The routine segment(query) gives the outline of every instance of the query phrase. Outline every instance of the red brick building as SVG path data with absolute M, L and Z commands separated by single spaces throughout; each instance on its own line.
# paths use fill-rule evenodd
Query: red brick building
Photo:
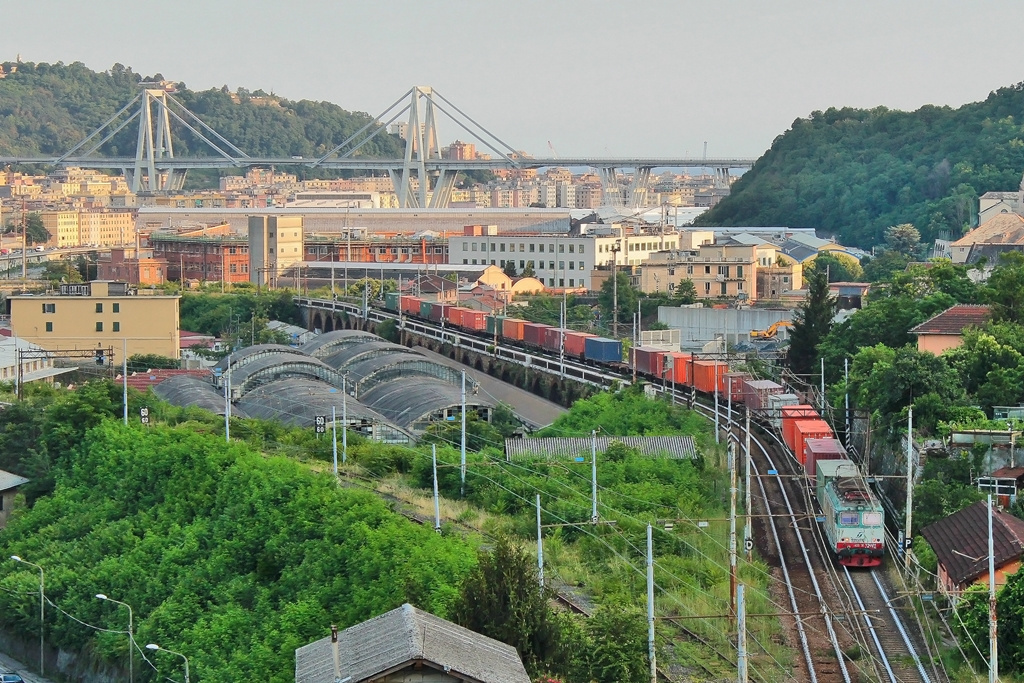
M 344 261 L 366 263 L 412 263 L 445 264 L 448 258 L 448 240 L 441 238 L 430 239 L 409 237 L 396 234 L 375 233 L 373 238 L 362 237 L 349 240 L 343 235 L 334 236 L 325 234 L 307 235 L 304 242 L 305 261 Z
M 152 252 L 140 251 L 140 258 L 135 258 L 135 249 L 113 248 L 109 255 L 102 255 L 98 258 L 97 265 L 98 272 L 97 279 L 102 280 L 126 282 L 137 285 L 158 285 L 167 282 L 167 261 L 163 258 L 154 258 Z
M 249 260 L 248 237 L 231 232 L 229 225 L 225 224 L 195 230 L 178 232 L 168 231 L 155 232 L 148 237 L 155 257 L 164 259 L 167 264 L 167 279 L 174 281 L 188 280 L 209 281 L 222 281 L 232 283 L 249 281 Z

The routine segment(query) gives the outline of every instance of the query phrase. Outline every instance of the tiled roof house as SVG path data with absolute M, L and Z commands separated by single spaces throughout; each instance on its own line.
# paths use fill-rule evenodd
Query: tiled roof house
M 939 588 L 943 593 L 957 595 L 975 583 L 988 583 L 988 520 L 987 503 L 980 501 L 922 529 L 922 533 L 936 554 L 938 561 Z M 1024 521 L 999 510 L 993 510 L 993 545 L 997 587 L 1005 584 L 1007 577 L 1019 570 L 1024 549 Z
M 991 317 L 991 311 L 988 306 L 980 305 L 959 304 L 951 307 L 911 329 L 910 333 L 918 336 L 918 351 L 926 351 L 939 355 L 947 349 L 959 347 L 962 342 L 963 331 L 970 327 L 979 327 L 985 325 Z

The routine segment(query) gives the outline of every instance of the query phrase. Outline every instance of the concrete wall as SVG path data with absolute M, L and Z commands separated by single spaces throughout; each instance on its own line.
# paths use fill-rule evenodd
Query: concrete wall
M 701 308 L 659 307 L 658 320 L 673 329 L 679 329 L 681 349 L 696 349 L 723 334 L 728 345 L 749 341 L 749 333 L 751 329 L 764 330 L 780 320 L 792 320 L 794 311 L 789 309 L 723 309 Z M 785 338 L 786 328 L 778 330 L 777 338 Z

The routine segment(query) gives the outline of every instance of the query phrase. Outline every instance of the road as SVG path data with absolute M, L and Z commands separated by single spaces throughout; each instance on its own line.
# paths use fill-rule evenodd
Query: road
M 16 673 L 22 676 L 26 683 L 53 683 L 51 679 L 45 678 L 33 673 L 29 672 L 25 664 L 10 657 L 0 652 L 0 673 Z M 38 665 L 38 657 L 36 662 Z
M 567 410 L 561 406 L 541 398 L 530 392 L 499 380 L 483 372 L 473 369 L 445 356 L 418 346 L 413 349 L 437 362 L 465 371 L 467 375 L 477 381 L 485 395 L 495 401 L 509 405 L 519 417 L 535 428 L 548 425 Z

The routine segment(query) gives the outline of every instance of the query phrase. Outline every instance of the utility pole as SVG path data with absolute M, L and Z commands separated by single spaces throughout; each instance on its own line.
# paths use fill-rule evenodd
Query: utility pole
M 730 480 L 730 522 L 729 545 L 730 598 L 731 614 L 735 619 L 736 613 L 737 561 L 737 530 L 736 526 L 737 490 L 737 482 L 736 449 L 735 444 L 731 439 L 728 445 Z
M 343 376 L 343 396 L 342 439 L 343 446 L 342 457 L 342 463 L 347 465 L 347 381 Z
M 123 349 L 123 419 L 125 425 L 127 426 L 128 422 L 128 396 L 127 373 L 127 339 L 122 340 L 124 344 Z
M 230 395 L 231 388 L 230 384 L 230 373 L 231 365 L 229 352 L 227 358 L 227 363 L 224 375 L 225 397 L 225 438 L 227 443 L 230 443 L 230 414 L 231 410 Z
M 25 199 L 23 197 L 22 204 L 22 213 L 21 217 L 22 221 L 22 247 L 21 251 L 22 271 L 22 280 L 27 280 L 27 211 Z M 86 277 L 88 274 L 88 265 L 86 265 Z
M 618 308 L 617 285 L 617 255 L 620 250 L 619 242 L 617 240 L 612 246 L 611 250 L 613 257 L 612 267 L 613 289 L 613 299 L 612 328 L 613 338 L 618 339 Z
M 988 494 L 988 549 L 989 597 L 989 638 L 990 642 L 989 683 L 996 683 L 998 676 L 997 610 L 995 580 L 993 528 L 993 506 L 992 495 Z
M 544 583 L 543 552 L 542 534 L 541 511 L 540 494 L 536 494 L 536 501 L 537 535 L 537 546 L 539 587 L 543 593 Z
M 648 624 L 648 652 L 650 667 L 650 683 L 657 683 L 657 672 L 655 642 L 654 582 L 653 552 L 652 531 L 652 526 L 647 524 L 647 590 Z
M 908 410 L 907 459 L 907 475 L 906 496 L 904 552 L 905 570 L 908 577 L 910 576 L 911 562 L 910 556 L 912 521 L 912 508 L 914 477 L 913 468 L 913 428 L 912 405 Z
M 435 519 L 434 529 L 437 534 L 441 532 L 439 505 L 436 452 L 436 444 L 432 444 L 432 460 L 433 482 L 433 496 Z
M 464 370 L 462 371 L 461 394 L 461 446 L 460 473 L 461 479 L 460 496 L 464 497 L 465 493 L 466 463 L 466 374 Z
M 592 508 L 591 523 L 596 525 L 598 521 L 597 494 L 597 475 L 596 452 L 596 430 L 592 430 L 592 456 L 591 460 L 592 464 Z
M 332 405 L 332 439 L 333 443 L 332 447 L 334 475 L 337 481 L 339 475 L 338 466 L 337 430 L 336 419 L 336 407 Z
M 851 446 L 851 433 L 852 427 L 850 415 L 849 396 L 849 390 L 848 386 L 849 380 L 849 359 L 844 357 L 844 401 L 845 407 L 844 418 L 846 434 L 846 447 L 848 450 Z
M 752 558 L 751 499 L 751 454 L 750 415 L 749 408 L 745 409 L 745 475 L 744 492 L 745 496 L 744 507 L 746 514 L 744 529 L 744 544 L 747 562 L 750 562 Z
M 737 647 L 738 656 L 737 665 L 737 679 L 738 683 L 747 683 L 748 679 L 748 657 L 746 627 L 745 589 L 744 585 L 737 586 L 737 616 L 738 624 Z
M 824 363 L 824 359 L 822 356 L 820 365 L 821 369 L 820 374 L 820 411 L 824 413 L 826 404 L 825 385 Z
M 719 424 L 719 403 L 718 374 L 719 368 L 718 363 L 716 360 L 713 369 L 714 393 L 714 417 L 715 439 L 716 444 L 720 443 Z

